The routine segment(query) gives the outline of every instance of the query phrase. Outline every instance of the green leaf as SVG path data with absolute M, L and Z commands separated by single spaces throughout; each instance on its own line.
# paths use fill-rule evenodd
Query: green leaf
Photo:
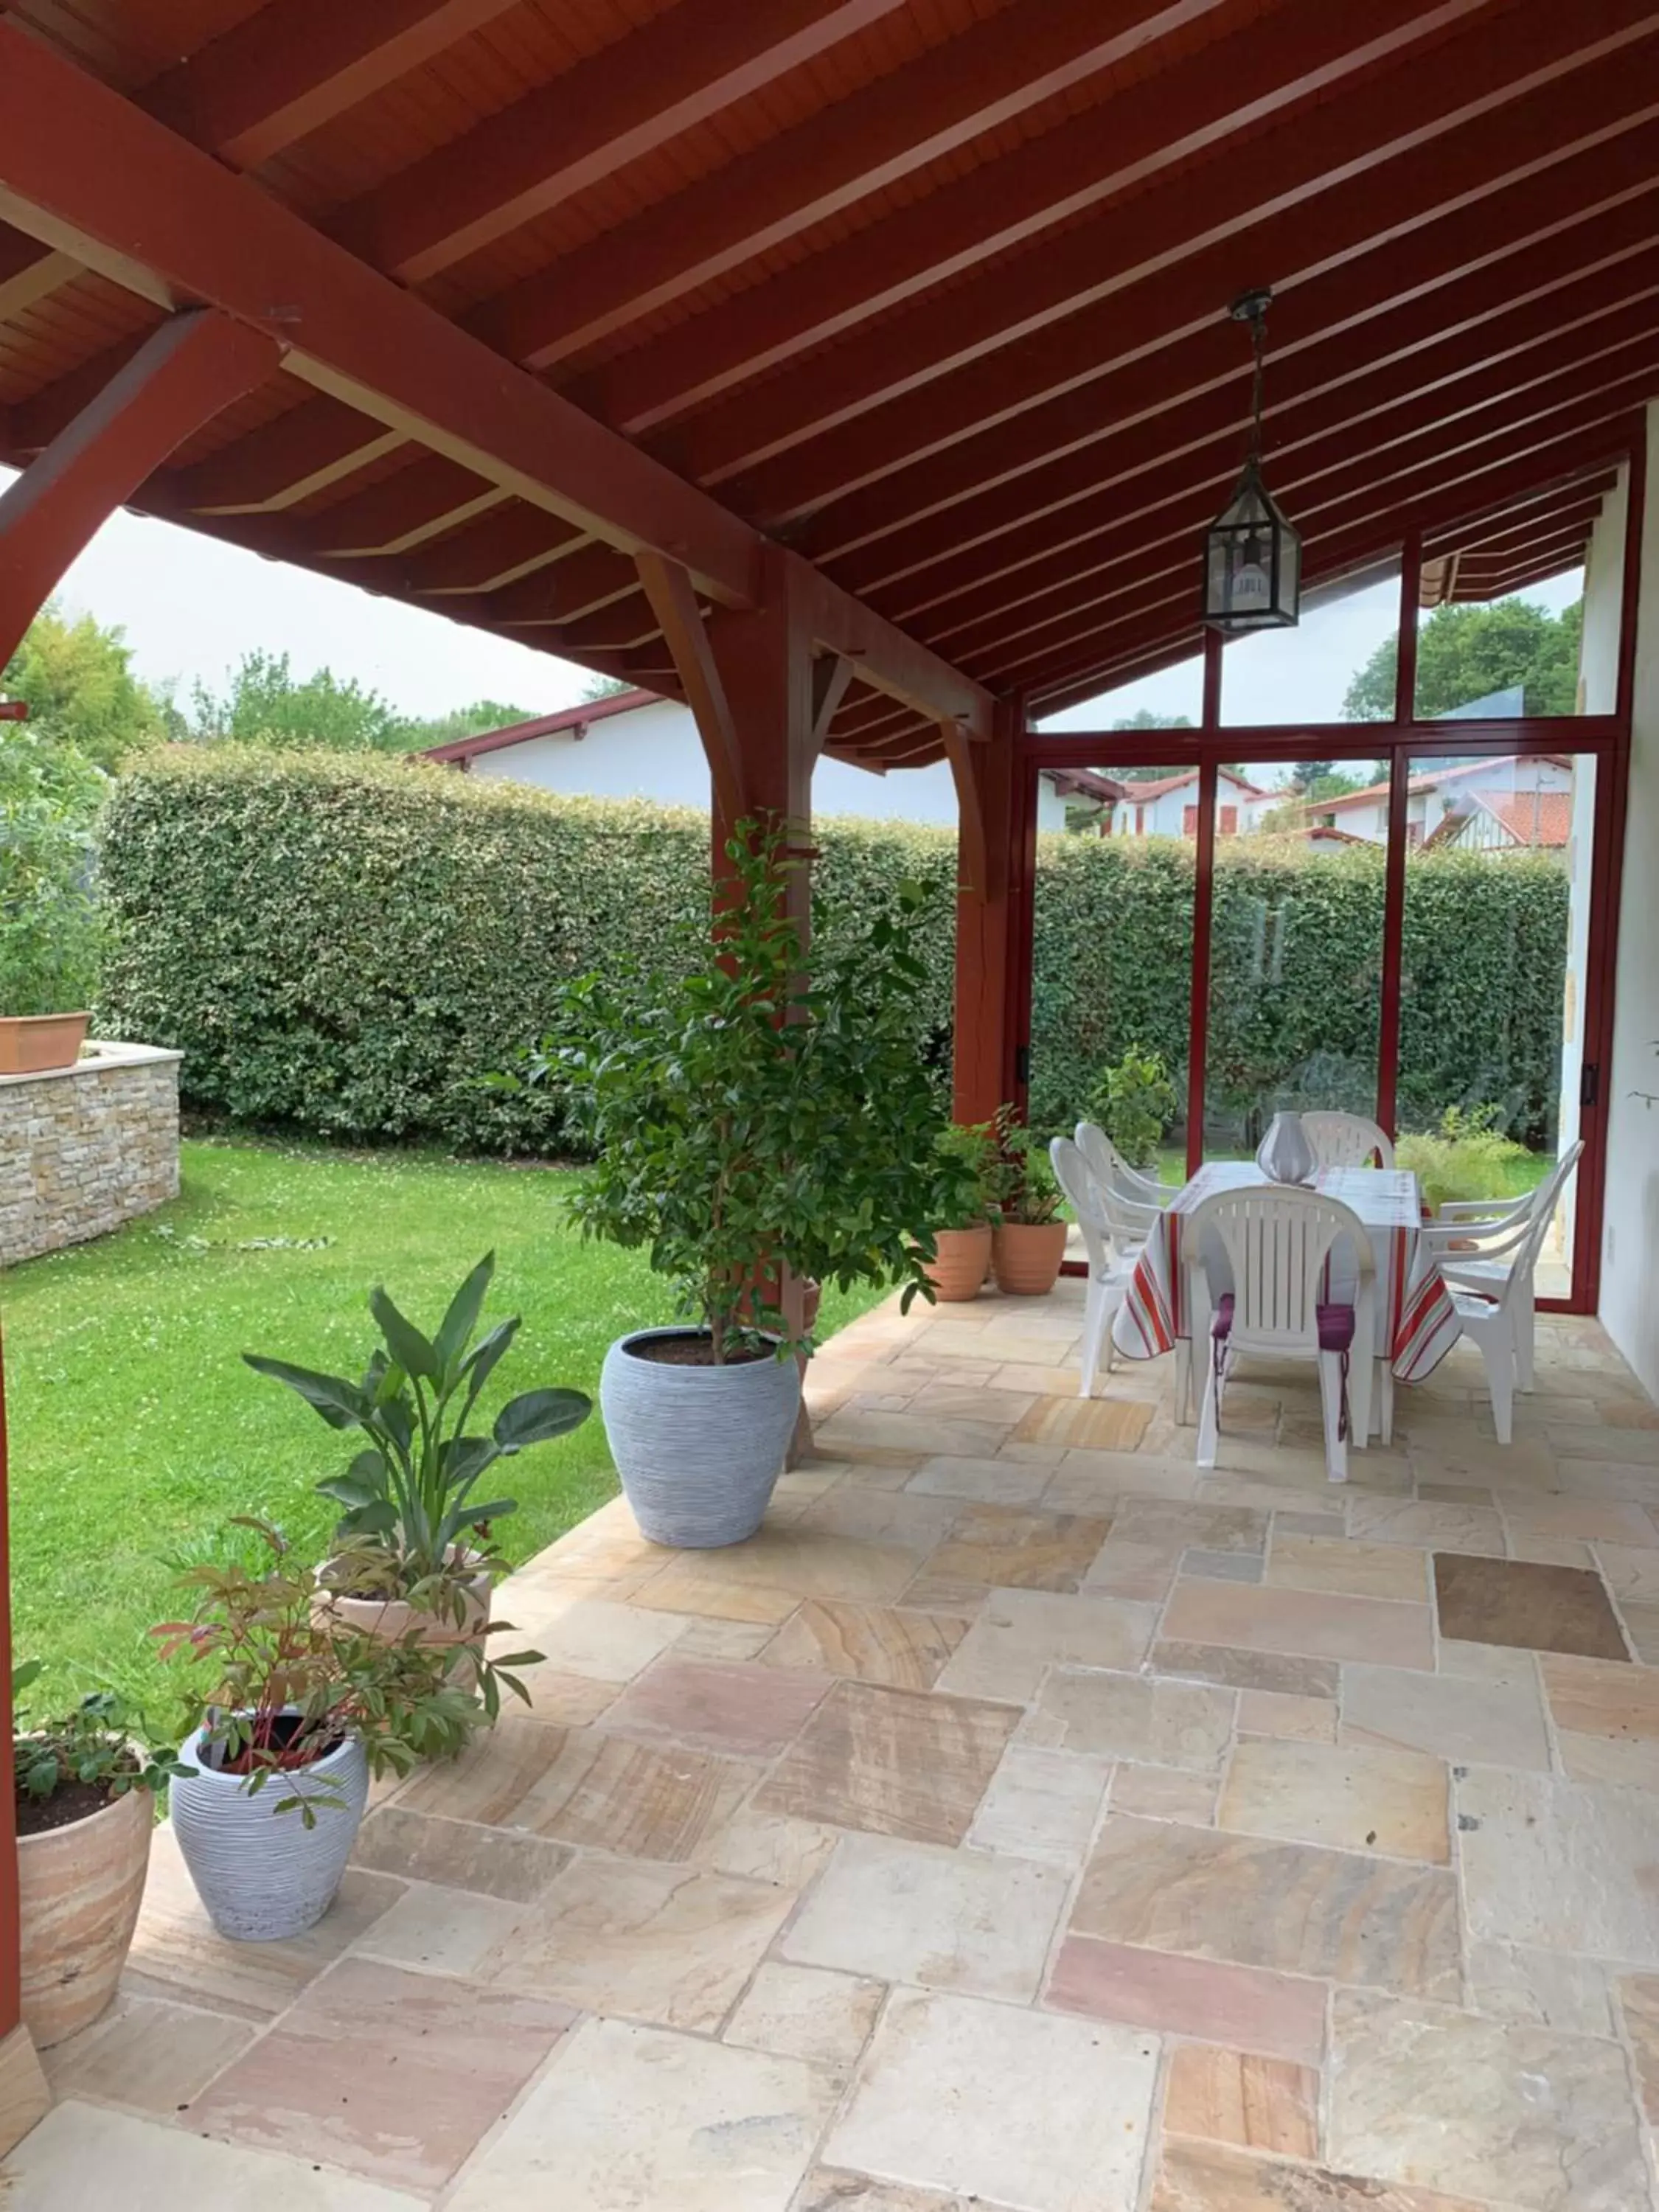
M 250 1367 L 287 1385 L 302 1397 L 332 1427 L 340 1431 L 367 1420 L 373 1408 L 360 1388 L 347 1380 L 269 1357 L 246 1352 L 241 1355 Z
M 432 1343 L 446 1384 L 457 1369 L 479 1319 L 495 1264 L 495 1255 L 492 1249 L 477 1263 L 456 1292 Z
M 392 1359 L 410 1376 L 434 1382 L 440 1381 L 440 1367 L 433 1344 L 400 1312 L 383 1286 L 376 1286 L 370 1295 L 369 1304 L 373 1315 L 384 1336 Z
M 567 1389 L 550 1388 L 526 1393 L 508 1401 L 499 1412 L 493 1427 L 494 1438 L 503 1453 L 512 1453 L 574 1431 L 586 1419 L 592 1409 L 592 1401 L 585 1394 Z

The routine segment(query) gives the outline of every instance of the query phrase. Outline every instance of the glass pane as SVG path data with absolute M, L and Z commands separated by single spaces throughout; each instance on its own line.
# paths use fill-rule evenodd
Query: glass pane
M 1419 611 L 1415 712 L 1419 719 L 1514 720 L 1522 717 L 1570 716 L 1583 711 L 1580 671 L 1584 593 L 1584 571 L 1578 569 L 1516 594 L 1486 601 L 1451 599 Z
M 1145 729 L 1197 726 L 1202 719 L 1203 660 L 1201 653 L 1036 721 L 1040 731 L 1061 733 L 1068 730 Z
M 1160 1168 L 1166 1181 L 1184 1181 L 1197 769 L 1116 766 L 1041 772 L 1034 909 L 1030 1122 L 1044 1137 L 1067 1133 L 1082 1117 L 1101 1121 L 1135 1164 Z
M 1249 1158 L 1275 1111 L 1324 1109 L 1376 1115 L 1385 867 L 1386 793 L 1375 833 L 1371 824 L 1370 763 L 1310 760 L 1267 771 L 1281 780 L 1278 788 L 1249 797 L 1222 772 L 1218 790 L 1204 1135 L 1206 1158 Z M 1325 799 L 1336 803 L 1361 789 L 1353 829 L 1330 826 Z
M 1596 766 L 1593 756 L 1540 755 L 1489 757 L 1450 766 L 1413 762 L 1403 928 L 1398 1115 L 1401 1163 L 1418 1170 L 1428 1203 L 1515 1196 L 1534 1187 L 1577 1133 Z M 1571 1272 L 1574 1191 L 1569 1188 L 1537 1274 L 1540 1295 L 1566 1297 Z
M 1263 630 L 1229 640 L 1223 657 L 1221 720 L 1227 726 L 1391 720 L 1401 599 L 1398 563 L 1395 562 L 1332 585 L 1310 586 L 1303 596 L 1300 621 L 1295 628 Z M 1386 659 L 1386 682 L 1378 673 Z

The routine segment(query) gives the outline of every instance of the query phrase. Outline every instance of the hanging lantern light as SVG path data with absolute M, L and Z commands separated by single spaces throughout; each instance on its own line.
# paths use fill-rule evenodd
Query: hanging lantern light
M 1243 295 L 1231 308 L 1233 319 L 1250 325 L 1255 362 L 1250 441 L 1246 463 L 1229 503 L 1207 532 L 1202 615 L 1205 624 L 1231 634 L 1298 623 L 1302 539 L 1267 490 L 1261 474 L 1261 418 L 1267 313 L 1273 294 L 1265 289 Z

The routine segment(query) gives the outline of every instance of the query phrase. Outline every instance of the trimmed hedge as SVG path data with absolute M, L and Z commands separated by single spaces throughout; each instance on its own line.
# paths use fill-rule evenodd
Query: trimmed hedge
M 520 1097 L 476 1085 L 538 1033 L 553 981 L 586 969 L 671 960 L 678 933 L 707 913 L 708 823 L 695 811 L 565 798 L 395 761 L 218 745 L 153 754 L 120 780 L 103 825 L 102 883 L 116 928 L 98 1012 L 103 1031 L 183 1048 L 186 1101 L 242 1121 L 289 1123 L 335 1139 L 425 1140 L 468 1151 L 553 1153 L 567 1144 L 556 1101 L 538 1091 Z M 1367 1109 L 1374 1080 L 1383 867 L 1371 848 L 1328 853 L 1250 839 L 1222 846 L 1217 882 L 1210 1105 L 1241 1121 L 1304 1094 Z M 1498 1102 L 1513 1133 L 1536 1143 L 1554 1112 L 1568 894 L 1565 872 L 1550 860 L 1440 854 L 1412 861 L 1401 1085 L 1402 1120 L 1434 1121 L 1445 1103 Z M 1190 848 L 1054 836 L 1040 841 L 1034 979 L 1032 1120 L 1051 1128 L 1074 1119 L 1103 1066 L 1135 1043 L 1161 1051 L 1184 1086 L 1194 881 Z M 939 894 L 927 985 L 916 1006 L 917 1048 L 945 1087 L 950 1060 L 955 833 L 917 825 L 830 821 L 817 825 L 814 927 L 827 939 L 915 878 Z

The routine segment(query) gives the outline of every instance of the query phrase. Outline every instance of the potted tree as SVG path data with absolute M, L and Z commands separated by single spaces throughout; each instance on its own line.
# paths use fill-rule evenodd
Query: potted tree
M 964 1302 L 976 1298 L 990 1270 L 992 1250 L 991 1214 L 997 1156 L 989 1126 L 952 1123 L 939 1133 L 936 1147 L 937 1194 L 933 1216 L 935 1258 L 926 1269 L 936 1297 L 942 1302 Z
M 101 939 L 100 917 L 92 884 L 93 823 L 108 779 L 68 746 L 54 745 L 34 732 L 0 724 L 0 847 L 6 857 L 0 872 L 0 1075 L 37 1073 L 74 1065 L 84 1043 Z
M 141 1716 L 117 1692 L 94 1692 L 64 1712 L 19 1723 L 21 1703 L 42 1672 L 41 1662 L 29 1661 L 13 1669 L 14 1783 L 20 1912 L 21 2016 L 39 2049 L 51 2048 L 96 2021 L 112 1996 L 131 1946 L 147 1874 L 155 1789 L 183 1771 L 171 1752 L 151 1749 Z
M 920 944 L 929 926 L 927 896 L 915 885 L 825 957 L 808 984 L 801 933 L 787 909 L 792 860 L 779 832 L 745 822 L 727 847 L 732 890 L 713 939 L 687 933 L 679 968 L 665 975 L 577 979 L 560 994 L 552 1027 L 528 1062 L 527 1079 L 560 1081 L 596 1161 L 571 1204 L 586 1231 L 639 1249 L 674 1286 L 682 1318 L 670 1326 L 632 1331 L 611 1346 L 601 1377 L 600 1404 L 622 1484 L 643 1534 L 665 1545 L 705 1547 L 743 1541 L 758 1527 L 783 1463 L 800 1400 L 796 1356 L 812 1339 L 782 1294 L 791 1276 L 838 1287 L 902 1283 L 906 1303 L 924 1293 L 933 1241 L 908 1225 L 927 1221 L 934 1199 L 938 1109 L 915 1040 L 914 1001 L 925 976 Z
M 198 1595 L 191 1617 L 154 1628 L 163 1656 L 194 1668 L 192 1703 L 202 1718 L 185 1745 L 171 1788 L 170 1814 L 185 1865 L 217 1929 L 235 1940 L 279 1941 L 303 1933 L 325 1914 L 339 1885 L 362 1817 L 371 1775 L 407 1774 L 421 1759 L 454 1754 L 498 1714 L 502 1686 L 530 1702 L 513 1668 L 535 1662 L 532 1652 L 491 1662 L 480 1639 L 466 1645 L 430 1641 L 414 1629 L 395 1638 L 356 1632 L 314 1606 L 315 1572 L 293 1560 L 284 1539 L 270 1523 L 245 1519 L 258 1547 L 252 1559 L 198 1564 L 180 1577 Z
M 368 1304 L 382 1337 L 358 1382 L 259 1354 L 243 1354 L 249 1366 L 291 1387 L 335 1430 L 356 1429 L 367 1442 L 343 1472 L 319 1481 L 319 1492 L 345 1509 L 337 1532 L 343 1548 L 322 1568 L 323 1601 L 344 1626 L 396 1640 L 412 1632 L 433 1641 L 462 1644 L 476 1639 L 487 1624 L 492 1584 L 504 1569 L 489 1536 L 493 1524 L 516 1510 L 516 1500 L 479 1493 L 482 1479 L 498 1461 L 574 1430 L 592 1412 L 586 1395 L 562 1388 L 544 1388 L 514 1396 L 500 1410 L 487 1436 L 466 1433 L 479 1398 L 521 1326 L 516 1315 L 477 1334 L 495 1264 L 494 1252 L 481 1259 L 451 1299 L 437 1331 L 428 1339 L 378 1286 Z
M 995 1124 L 1000 1158 L 995 1179 L 998 1216 L 993 1238 L 993 1261 L 998 1289 L 1007 1295 L 1043 1295 L 1054 1287 L 1064 1255 L 1068 1225 L 1061 1216 L 1062 1197 L 1043 1143 L 1013 1119 L 1012 1109 L 1003 1108 Z

